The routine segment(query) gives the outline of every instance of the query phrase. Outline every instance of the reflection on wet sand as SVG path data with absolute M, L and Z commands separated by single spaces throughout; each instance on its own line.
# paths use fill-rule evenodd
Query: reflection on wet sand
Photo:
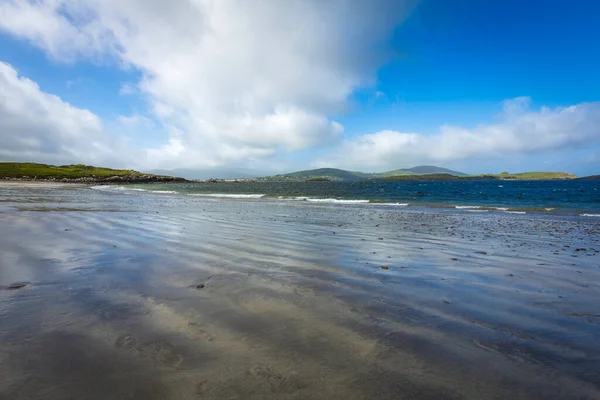
M 600 224 L 586 219 L 527 218 L 509 215 L 436 214 L 363 206 L 349 207 L 243 201 L 186 200 L 171 196 L 131 196 L 55 189 L 44 197 L 58 196 L 69 205 L 44 203 L 45 213 L 31 204 L 3 202 L 0 215 L 0 327 L 0 398 L 23 399 L 267 399 L 322 399 L 597 398 L 600 394 L 599 238 Z M 25 286 L 8 290 L 14 282 L 27 282 Z M 108 208 L 114 212 L 88 211 Z

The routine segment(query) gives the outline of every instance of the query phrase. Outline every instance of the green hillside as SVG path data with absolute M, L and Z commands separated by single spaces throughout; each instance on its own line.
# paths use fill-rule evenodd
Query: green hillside
M 365 174 L 332 168 L 322 168 L 320 169 L 308 170 L 300 171 L 292 173 L 276 175 L 271 177 L 261 178 L 268 180 L 305 180 L 324 179 L 338 181 L 357 181 L 365 178 Z
M 507 180 L 560 180 L 575 179 L 578 177 L 573 174 L 562 172 L 530 172 L 516 173 L 512 174 L 507 172 L 504 172 L 500 174 L 493 174 L 477 175 L 480 176 L 493 177 L 498 179 Z
M 0 162 L 0 178 L 20 178 L 27 177 L 31 178 L 36 177 L 39 179 L 56 178 L 69 178 L 67 179 L 86 177 L 102 177 L 135 175 L 143 175 L 135 170 L 121 170 L 81 165 L 71 165 L 57 166 L 33 163 L 22 163 Z
M 105 168 L 78 164 L 58 166 L 33 163 L 0 162 L 0 179 L 43 180 L 64 180 L 89 183 L 98 182 L 110 183 L 111 182 L 134 183 L 169 182 L 180 182 L 185 180 L 181 178 L 175 177 L 141 173 L 134 170 L 128 170 Z
M 460 172 L 441 167 L 433 166 L 418 166 L 412 168 L 396 170 L 383 173 L 389 176 L 392 175 L 404 175 L 406 174 L 396 172 L 405 172 L 408 174 L 422 175 L 439 174 L 446 174 L 456 176 L 466 176 L 467 174 Z
M 393 181 L 405 181 L 428 180 L 462 180 L 469 179 L 469 177 L 461 177 L 449 174 L 430 174 L 418 175 L 414 174 L 412 175 L 400 175 L 388 176 L 380 178 L 378 180 Z

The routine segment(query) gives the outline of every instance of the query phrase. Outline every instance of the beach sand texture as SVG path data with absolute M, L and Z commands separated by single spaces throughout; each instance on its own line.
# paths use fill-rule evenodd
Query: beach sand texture
M 600 220 L 591 218 L 410 210 L 366 205 L 307 204 L 299 202 L 212 199 L 165 195 L 108 193 L 80 187 L 57 188 L 4 186 L 0 192 L 0 399 L 599 399 L 600 392 Z

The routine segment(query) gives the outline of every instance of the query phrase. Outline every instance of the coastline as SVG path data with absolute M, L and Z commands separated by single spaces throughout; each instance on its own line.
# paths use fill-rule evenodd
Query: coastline
M 600 222 L 552 217 L 526 218 L 513 214 L 445 213 L 299 202 L 268 202 L 169 195 L 125 194 L 94 190 L 35 189 L 35 195 L 13 186 L 0 194 L 0 233 L 5 240 L 0 242 L 0 314 L 0 352 L 6 355 L 0 367 L 0 395 L 16 399 L 80 397 L 84 398 L 211 399 L 234 398 L 261 399 L 381 399 L 532 398 L 563 399 L 597 397 L 600 389 L 598 337 Z M 8 290 L 9 285 L 22 283 L 23 287 Z

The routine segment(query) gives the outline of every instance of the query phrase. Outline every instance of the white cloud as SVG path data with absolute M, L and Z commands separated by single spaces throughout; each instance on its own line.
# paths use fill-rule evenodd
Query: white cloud
M 325 158 L 315 162 L 315 166 L 334 166 L 353 169 L 358 168 L 374 170 L 390 169 L 428 163 L 444 163 L 460 160 L 483 158 L 501 158 L 538 152 L 584 148 L 597 144 L 600 140 L 600 103 L 584 103 L 567 107 L 558 107 L 553 109 L 545 107 L 535 111 L 530 110 L 530 98 L 521 97 L 504 102 L 504 111 L 500 122 L 494 124 L 480 125 L 472 129 L 443 125 L 437 134 L 427 136 L 419 133 L 406 133 L 390 130 L 386 130 L 371 134 L 366 134 L 351 140 L 345 140 L 339 148 Z
M 134 67 L 143 74 L 137 89 L 151 105 L 150 110 L 165 127 L 166 146 L 147 151 L 151 165 L 162 159 L 163 166 L 190 164 L 214 165 L 253 158 L 267 157 L 279 151 L 295 151 L 339 140 L 344 128 L 331 117 L 343 109 L 350 94 L 358 88 L 374 84 L 375 70 L 386 56 L 385 39 L 407 12 L 408 4 L 415 1 L 293 0 L 239 0 L 178 0 L 167 2 L 160 0 L 13 0 L 0 3 L 0 28 L 41 48 L 56 60 L 70 62 L 80 59 L 117 63 L 124 68 Z M 122 92 L 129 93 L 132 86 L 124 86 Z
M 82 162 L 106 161 L 111 159 L 111 151 L 107 145 L 103 125 L 98 117 L 89 111 L 74 107 L 55 96 L 42 92 L 36 83 L 26 78 L 18 76 L 17 71 L 8 64 L 0 62 L 0 158 L 7 160 L 29 160 L 61 163 L 67 160 Z
M 135 85 L 129 82 L 123 82 L 120 87 L 119 94 L 124 95 L 131 95 L 136 93 L 137 91 Z
M 531 110 L 528 97 L 506 101 L 500 122 L 470 128 L 443 126 L 433 135 L 388 130 L 352 138 L 344 138 L 344 128 L 334 117 L 346 109 L 348 97 L 355 91 L 375 84 L 375 72 L 387 55 L 386 38 L 407 13 L 409 1 L 304 0 L 171 0 L 6 0 L 0 2 L 0 29 L 37 46 L 57 62 L 93 61 L 126 69 L 135 68 L 141 75 L 140 81 L 123 83 L 119 94 L 138 95 L 148 102 L 148 112 L 102 123 L 97 116 L 41 91 L 34 82 L 18 76 L 10 66 L 1 64 L 0 154 L 2 158 L 113 163 L 115 159 L 134 168 L 182 168 L 232 166 L 260 168 L 302 154 L 302 150 L 323 146 L 333 149 L 331 154 L 318 161 L 314 165 L 377 170 L 426 163 L 448 163 L 459 160 L 500 158 L 523 154 L 585 147 L 598 140 L 599 103 L 579 104 L 564 108 Z M 384 102 L 387 95 L 372 88 L 373 100 Z

